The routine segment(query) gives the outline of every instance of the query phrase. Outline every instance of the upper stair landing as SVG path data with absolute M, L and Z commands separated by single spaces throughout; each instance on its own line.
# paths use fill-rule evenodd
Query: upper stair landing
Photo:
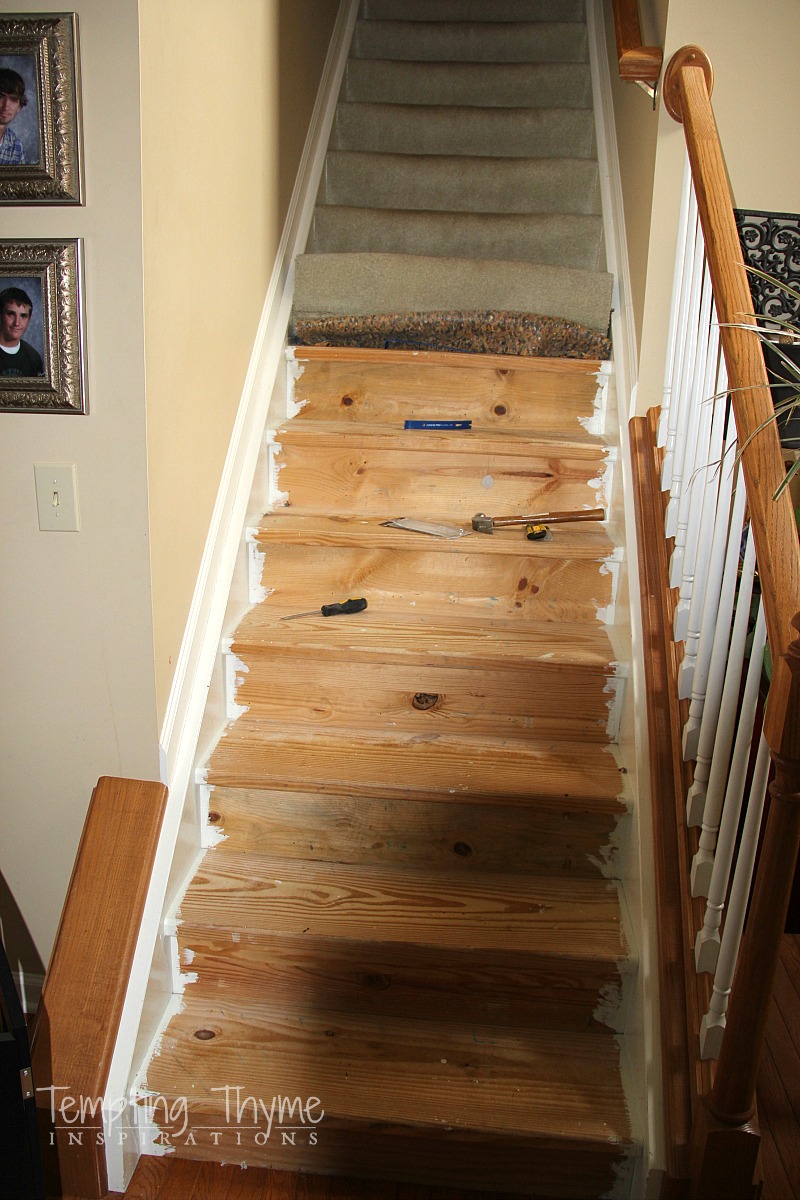
M 469 0 L 430 4 L 364 3 L 356 28 L 332 132 L 307 253 L 297 258 L 294 313 L 296 341 L 375 346 L 389 322 L 384 344 L 484 350 L 483 327 L 508 326 L 510 353 L 597 356 L 596 336 L 608 334 L 613 279 L 605 271 L 586 26 L 581 4 L 499 4 L 480 7 Z M 522 342 L 510 339 L 522 320 Z M 421 317 L 422 330 L 405 318 Z M 463 314 L 476 324 L 465 329 Z

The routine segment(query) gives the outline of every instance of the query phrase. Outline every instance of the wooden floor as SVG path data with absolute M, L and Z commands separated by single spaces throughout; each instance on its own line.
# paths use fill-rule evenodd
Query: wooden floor
M 123 1200 L 491 1200 L 495 1193 L 464 1192 L 417 1186 L 323 1177 L 198 1163 L 168 1157 L 142 1159 Z M 785 935 L 776 981 L 775 1000 L 767 1028 L 767 1041 L 758 1084 L 758 1092 L 762 1134 L 762 1165 L 764 1184 L 761 1200 L 796 1200 L 800 1195 L 800 935 Z M 121 1200 L 118 1192 L 106 1200 Z M 508 1194 L 496 1200 L 516 1200 Z

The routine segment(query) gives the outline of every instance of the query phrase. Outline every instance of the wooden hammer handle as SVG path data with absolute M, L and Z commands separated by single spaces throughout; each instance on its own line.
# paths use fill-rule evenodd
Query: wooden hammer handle
M 524 516 L 497 517 L 492 519 L 492 523 L 495 528 L 506 526 L 528 524 L 543 524 L 547 525 L 556 523 L 590 521 L 600 521 L 605 519 L 606 514 L 604 509 L 599 509 L 549 512 Z

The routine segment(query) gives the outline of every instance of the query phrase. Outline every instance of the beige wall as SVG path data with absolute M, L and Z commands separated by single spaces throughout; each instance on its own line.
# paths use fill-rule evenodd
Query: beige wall
M 144 405 L 137 19 L 137 0 L 73 0 L 80 24 L 86 189 L 86 206 L 3 207 L 3 238 L 82 237 L 85 245 L 86 358 L 90 409 L 89 416 L 0 414 L 2 546 L 0 609 L 2 613 L 2 718 L 0 722 L 0 871 L 43 960 L 48 958 L 91 791 L 101 773 L 158 779 L 157 728 L 152 650 Z M 32 465 L 49 461 L 77 463 L 81 532 L 39 532 Z M 35 12 L 47 7 L 34 0 L 4 0 L 2 11 Z
M 797 68 L 800 57 L 800 6 L 796 0 L 771 0 L 757 7 L 749 0 L 670 0 L 666 33 L 666 61 L 681 46 L 691 42 L 704 47 L 714 66 L 715 84 L 712 99 L 736 206 L 777 211 L 800 211 L 800 157 L 795 153 L 787 124 L 800 107 L 800 85 Z M 658 120 L 658 145 L 655 165 L 644 311 L 640 345 L 639 412 L 660 403 L 676 229 L 685 144 L 682 127 L 672 121 L 661 104 Z
M 163 718 L 217 491 L 289 198 L 338 4 L 333 0 L 238 0 L 221 14 L 217 0 L 140 0 L 145 347 L 154 637 L 159 720 Z
M 208 525 L 280 234 L 289 179 L 294 177 L 337 5 L 336 0 L 239 0 L 224 11 L 205 0 L 74 0 L 80 23 L 86 204 L 79 207 L 5 207 L 3 237 L 82 237 L 85 242 L 86 357 L 91 411 L 88 417 L 2 414 L 0 491 L 4 567 L 0 581 L 3 633 L 0 807 L 0 919 L 13 929 L 25 968 L 35 974 L 50 952 L 92 787 L 102 773 L 158 779 L 158 733 L 199 567 Z M 32 464 L 45 461 L 76 462 L 82 527 L 78 534 L 43 533 L 38 530 Z M 37 0 L 0 0 L 0 11 L 41 12 Z M 303 28 L 308 29 L 309 56 L 302 58 Z
M 658 114 L 646 93 L 634 83 L 621 81 L 619 77 L 612 5 L 606 2 L 603 8 L 606 25 L 606 40 L 608 51 L 618 150 L 631 284 L 631 297 L 637 342 L 641 340 L 651 222 L 651 213 L 658 127 Z M 664 46 L 667 0 L 656 0 L 652 5 L 640 0 L 640 12 L 644 44 Z

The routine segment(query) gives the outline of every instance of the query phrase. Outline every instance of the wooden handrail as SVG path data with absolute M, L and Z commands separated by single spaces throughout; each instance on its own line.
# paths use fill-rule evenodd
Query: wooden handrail
M 637 0 L 614 0 L 613 7 L 619 74 L 622 80 L 647 84 L 654 88 L 660 76 L 663 62 L 663 52 L 660 46 L 642 46 L 642 34 Z
M 83 1121 L 74 1119 L 78 1110 L 69 1106 L 69 1100 L 89 1102 L 90 1107 L 103 1099 L 167 799 L 167 788 L 157 783 L 102 777 L 93 792 L 37 1013 L 32 1040 L 32 1065 L 38 1105 L 46 1122 L 50 1115 L 52 1095 L 56 1109 L 67 1099 L 66 1119 L 55 1119 L 61 1189 L 64 1197 L 104 1197 L 108 1189 L 104 1147 L 97 1135 L 102 1113 L 87 1110 Z
M 665 106 L 683 124 L 719 325 L 740 446 L 751 523 L 774 669 L 764 729 L 776 769 L 769 817 L 747 925 L 728 1007 L 725 1036 L 711 1093 L 697 1109 L 692 1148 L 692 1196 L 750 1200 L 759 1141 L 755 1115 L 755 1084 L 790 891 L 800 844 L 800 643 L 791 643 L 800 626 L 800 544 L 788 489 L 775 501 L 774 494 L 786 473 L 759 336 L 740 325 L 752 323 L 752 301 L 735 221 L 729 182 L 710 99 L 712 72 L 706 55 L 699 47 L 686 46 L 671 59 L 664 80 Z

